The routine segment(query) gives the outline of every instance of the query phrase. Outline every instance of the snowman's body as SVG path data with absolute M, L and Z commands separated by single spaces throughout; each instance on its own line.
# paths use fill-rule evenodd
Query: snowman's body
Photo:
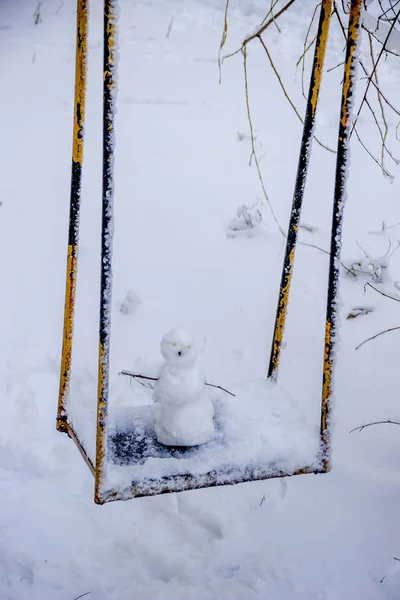
M 165 360 L 154 388 L 154 398 L 156 402 L 155 419 L 155 429 L 158 441 L 164 445 L 173 446 L 192 446 L 206 443 L 214 437 L 214 410 L 211 400 L 206 396 L 205 378 L 196 365 L 197 352 L 192 342 L 191 336 L 183 330 L 173 329 L 162 338 L 161 345 L 161 352 Z

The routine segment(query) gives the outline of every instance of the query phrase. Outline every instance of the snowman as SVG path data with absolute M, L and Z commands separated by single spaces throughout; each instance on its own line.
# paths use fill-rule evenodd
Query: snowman
M 182 329 L 175 328 L 170 331 L 162 338 L 160 346 L 162 355 L 165 361 L 160 370 L 158 379 L 154 385 L 155 415 L 155 428 L 157 439 L 160 443 L 169 446 L 193 446 L 209 442 L 215 434 L 213 418 L 214 414 L 213 404 L 206 394 L 205 377 L 196 365 L 197 352 L 190 334 Z

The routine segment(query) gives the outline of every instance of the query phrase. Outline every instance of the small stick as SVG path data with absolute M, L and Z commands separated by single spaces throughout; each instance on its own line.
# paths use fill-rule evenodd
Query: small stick
M 236 397 L 236 395 L 228 390 L 222 387 L 222 386 L 211 384 L 206 382 L 205 385 L 218 389 L 219 389 L 234 397 Z
M 400 327 L 393 327 L 380 332 L 377 334 L 365 340 L 356 347 L 355 350 L 357 350 L 369 341 L 373 340 L 382 335 L 388 332 L 389 332 L 400 329 Z
M 129 371 L 124 370 L 119 373 L 121 375 L 126 375 L 131 377 L 135 379 L 143 379 L 152 381 L 156 381 L 159 379 L 155 377 L 146 376 L 139 374 L 133 373 Z M 222 387 L 223 386 L 216 385 L 209 383 L 206 382 L 205 385 L 218 389 L 234 397 L 236 397 L 236 395 L 228 390 Z
M 92 591 L 88 591 L 90 592 L 87 592 L 83 594 L 80 595 L 73 600 L 78 600 L 92 593 Z
M 382 424 L 391 424 L 400 425 L 400 422 L 393 421 L 388 419 L 389 420 L 385 420 L 374 422 L 368 423 L 361 426 L 355 428 L 350 431 L 349 433 L 351 433 L 355 431 L 359 431 L 360 432 L 365 428 L 373 425 Z
M 399 299 L 388 294 L 383 292 L 376 288 L 368 282 L 367 282 L 364 287 L 364 292 L 367 285 L 368 286 L 372 288 L 375 291 L 383 296 L 398 302 L 400 302 L 400 299 Z

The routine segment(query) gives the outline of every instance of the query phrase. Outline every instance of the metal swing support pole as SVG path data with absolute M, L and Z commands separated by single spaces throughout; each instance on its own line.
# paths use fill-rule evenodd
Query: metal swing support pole
M 83 150 L 84 144 L 84 128 L 86 92 L 88 13 L 88 0 L 77 0 L 76 50 L 75 69 L 74 113 L 70 205 L 66 278 L 62 350 L 58 404 L 56 424 L 57 430 L 68 434 L 75 443 L 92 473 L 94 474 L 94 466 L 67 417 L 67 400 L 69 389 L 71 366 L 72 344 L 74 322 L 76 285 L 78 266 L 79 229 L 81 198 Z
M 333 367 L 335 352 L 337 328 L 338 298 L 340 259 L 342 240 L 343 213 L 345 200 L 348 163 L 348 150 L 351 126 L 351 109 L 353 100 L 355 75 L 357 64 L 357 47 L 361 22 L 362 0 L 351 0 L 343 83 L 338 141 L 334 196 L 330 252 L 326 318 L 324 350 L 323 377 L 321 408 L 321 420 L 322 468 L 324 473 L 331 469 L 331 450 L 330 443 L 331 439 L 330 424 Z
M 268 373 L 268 377 L 277 380 L 280 355 L 286 316 L 295 255 L 295 250 L 298 234 L 298 230 L 310 157 L 318 98 L 321 83 L 332 5 L 332 0 L 322 0 L 309 91 L 304 122 L 296 180 L 290 218 L 278 301 Z
M 88 15 L 88 0 L 77 0 L 76 52 L 75 65 L 74 117 L 73 130 L 72 164 L 68 242 L 65 299 L 62 352 L 57 420 L 57 429 L 63 432 L 66 421 L 66 399 L 68 392 L 70 378 L 72 345 L 75 303 L 75 293 L 76 289 L 80 210 L 81 202 L 82 167 L 83 154 L 86 83 L 87 41 Z
M 103 69 L 104 73 L 103 90 L 103 167 L 101 257 L 100 306 L 98 383 L 97 417 L 96 447 L 95 488 L 94 500 L 98 504 L 105 503 L 104 485 L 107 457 L 107 426 L 109 383 L 109 362 L 111 327 L 112 264 L 113 227 L 114 163 L 114 123 L 116 80 L 116 0 L 104 0 L 104 62 Z

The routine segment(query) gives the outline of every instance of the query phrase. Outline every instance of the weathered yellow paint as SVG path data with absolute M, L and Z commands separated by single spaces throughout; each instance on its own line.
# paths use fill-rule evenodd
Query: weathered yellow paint
M 71 360 L 76 281 L 77 275 L 77 247 L 70 238 L 68 247 L 67 258 L 64 317 L 61 367 L 57 417 L 57 430 L 66 432 L 66 405 L 65 405 L 71 366 Z M 88 15 L 88 0 L 77 0 L 76 58 L 75 63 L 75 86 L 74 109 L 73 143 L 72 152 L 73 167 L 81 167 L 83 155 L 83 129 L 85 104 L 86 80 L 87 27 Z M 72 168 L 70 220 L 75 212 L 79 210 L 79 198 L 80 190 L 76 187 L 80 182 L 75 181 L 76 171 Z M 77 227 L 76 223 L 70 221 L 70 227 Z
M 311 97 L 312 114 L 314 117 L 317 104 L 318 95 L 322 76 L 323 66 L 327 42 L 332 5 L 332 0 L 323 0 L 321 10 L 324 11 L 324 18 L 322 24 L 321 35 L 318 46 L 316 50 L 315 63 L 316 68 L 315 71 L 315 75 Z
M 343 144 L 344 140 L 346 136 L 345 131 L 349 124 L 348 120 L 350 112 L 349 107 L 349 93 L 351 85 L 351 69 L 354 61 L 362 6 L 362 0 L 353 0 L 351 4 L 347 45 L 346 59 L 344 69 L 344 74 L 342 92 L 340 124 L 339 144 Z M 324 350 L 323 379 L 321 406 L 321 441 L 323 453 L 323 457 L 322 466 L 325 472 L 330 470 L 330 463 L 328 454 L 329 450 L 329 441 L 327 436 L 328 404 L 332 391 L 332 372 L 333 368 L 332 351 L 332 331 L 335 317 L 333 308 L 331 317 L 329 317 L 329 305 L 328 306 L 328 313 L 326 322 Z M 327 302 L 334 303 L 334 296 L 338 293 L 334 290 L 333 295 Z M 339 160 L 339 149 L 338 151 L 338 162 Z M 343 165 L 339 168 L 343 170 Z
M 325 333 L 324 352 L 323 381 L 321 411 L 321 433 L 323 437 L 326 431 L 327 417 L 327 405 L 328 399 L 331 393 L 332 365 L 329 358 L 331 343 L 332 343 L 331 336 L 331 331 L 332 327 L 330 322 L 326 321 Z
M 288 269 L 289 275 L 285 286 L 280 290 L 280 297 L 274 335 L 272 361 L 273 369 L 271 376 L 275 375 L 279 363 L 280 349 L 283 337 L 289 295 L 289 291 L 292 277 L 295 249 L 293 248 L 289 255 L 288 263 L 285 267 Z
M 87 29 L 88 13 L 87 0 L 78 0 L 77 15 L 76 55 L 75 64 L 75 87 L 74 110 L 73 144 L 72 157 L 74 162 L 82 164 L 83 154 L 83 142 L 82 131 L 85 113 L 86 71 L 87 39 Z
M 341 117 L 340 122 L 344 129 L 346 126 L 348 117 L 347 104 L 349 90 L 351 82 L 351 66 L 356 46 L 361 9 L 361 2 L 357 2 L 352 9 L 352 13 L 350 19 L 348 38 L 348 42 L 350 43 L 350 51 L 345 64 L 344 71 L 344 79 L 342 97 Z
M 105 475 L 104 471 L 105 467 L 104 461 L 106 448 L 106 429 L 103 417 L 106 406 L 103 391 L 104 382 L 103 377 L 103 368 L 104 350 L 100 341 L 99 348 L 98 371 L 98 383 L 97 408 L 96 448 L 95 475 L 95 503 L 101 503 L 100 496 L 100 487 Z
M 68 385 L 71 365 L 72 342 L 73 330 L 73 314 L 75 295 L 77 269 L 76 258 L 76 248 L 69 244 L 68 249 L 66 276 L 65 299 L 62 351 L 58 405 L 57 420 L 57 429 L 61 431 L 65 431 L 64 421 L 66 416 L 65 409 L 65 398 Z

